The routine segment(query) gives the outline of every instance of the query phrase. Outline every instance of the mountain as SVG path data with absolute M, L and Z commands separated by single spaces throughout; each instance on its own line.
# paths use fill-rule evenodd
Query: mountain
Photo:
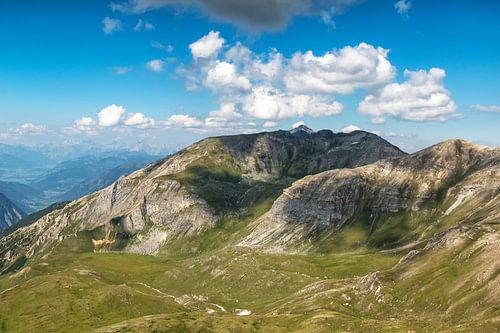
M 19 229 L 30 225 L 34 223 L 39 220 L 39 219 L 56 210 L 62 209 L 70 202 L 58 202 L 60 203 L 55 203 L 43 209 L 30 214 L 24 216 L 16 222 L 11 225 L 0 232 L 0 238 L 8 235 Z
M 17 207 L 4 195 L 0 192 L 0 232 L 4 229 L 9 227 L 19 221 L 26 214 L 22 210 Z
M 40 244 L 45 248 L 58 241 L 67 228 L 83 233 L 90 232 L 104 232 L 105 238 L 89 244 L 97 244 L 96 249 L 116 249 L 140 253 L 157 253 L 168 238 L 184 235 L 194 235 L 213 227 L 227 216 L 247 213 L 249 209 L 263 201 L 274 198 L 294 180 L 307 175 L 334 168 L 353 167 L 371 163 L 382 158 L 406 155 L 402 151 L 374 134 L 360 131 L 347 134 L 324 131 L 313 133 L 306 131 L 279 131 L 270 133 L 209 138 L 193 145 L 168 158 L 161 160 L 118 181 L 103 190 L 69 204 L 64 210 L 49 215 L 32 226 L 30 231 L 22 229 L 22 235 L 13 234 L 11 238 L 24 237 L 23 243 L 29 247 L 16 249 L 17 254 L 30 256 L 37 252 Z
M 63 194 L 61 199 L 73 200 L 84 196 L 88 194 L 102 189 L 108 186 L 124 175 L 127 175 L 145 166 L 152 157 L 148 157 L 143 161 L 136 161 L 126 162 L 110 169 L 104 169 L 102 173 L 95 179 L 84 181 L 76 185 L 68 191 Z
M 468 219 L 474 222 L 488 215 L 487 222 L 498 215 L 494 208 L 498 208 L 497 194 L 500 190 L 499 170 L 500 166 L 500 150 L 471 144 L 461 140 L 450 140 L 408 156 L 384 160 L 360 168 L 333 170 L 306 177 L 296 182 L 277 199 L 268 213 L 255 223 L 254 230 L 242 244 L 279 249 L 281 244 L 287 247 L 304 244 L 310 239 L 334 246 L 344 241 L 344 233 L 356 233 L 356 242 L 382 248 L 392 247 L 419 240 L 461 222 L 466 211 Z
M 346 134 L 300 128 L 292 132 L 286 131 L 208 138 L 118 180 L 106 188 L 74 201 L 0 238 L 0 300 L 4 306 L 0 318 L 0 327 L 13 332 L 44 330 L 56 332 L 232 331 L 253 332 L 496 332 L 499 322 L 500 268 L 500 150 L 476 145 L 460 140 L 450 140 L 409 155 L 374 134 L 358 131 Z
M 134 171 L 137 169 L 144 166 L 158 158 L 145 154 L 121 151 L 114 151 L 104 153 L 89 155 L 61 162 L 37 179 L 30 183 L 30 186 L 42 192 L 52 201 L 61 201 L 74 199 L 99 189 L 99 186 L 108 185 L 107 181 L 114 181 L 112 174 L 120 176 L 124 174 L 119 171 L 126 172 Z M 88 188 L 89 192 L 85 192 Z
M 23 183 L 13 182 L 0 181 L 0 192 L 5 194 L 15 205 L 25 212 L 28 213 L 35 211 L 40 208 L 46 205 L 43 192 Z

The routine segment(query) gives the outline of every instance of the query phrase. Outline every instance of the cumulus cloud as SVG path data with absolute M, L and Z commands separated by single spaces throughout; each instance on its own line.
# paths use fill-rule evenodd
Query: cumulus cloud
M 103 26 L 102 28 L 104 33 L 109 35 L 113 33 L 114 32 L 123 30 L 123 26 L 121 21 L 117 19 L 112 19 L 108 17 L 105 17 L 102 22 Z
M 267 121 L 263 123 L 262 127 L 267 128 L 274 128 L 278 126 L 277 122 L 271 121 Z
M 390 116 L 413 121 L 436 120 L 443 121 L 455 116 L 456 107 L 449 92 L 443 85 L 444 71 L 440 69 L 432 69 L 428 72 L 422 71 L 405 71 L 406 83 L 394 83 L 396 68 L 389 62 L 387 49 L 363 43 L 330 51 L 318 56 L 311 51 L 295 53 L 291 58 L 284 57 L 278 50 L 273 49 L 263 54 L 257 54 L 239 42 L 227 48 L 226 52 L 221 51 L 225 41 L 218 32 L 212 31 L 190 46 L 193 58 L 193 62 L 178 69 L 177 74 L 185 78 L 188 90 L 193 90 L 202 87 L 211 90 L 223 105 L 232 105 L 233 109 L 249 120 L 264 119 L 271 121 L 296 117 L 322 117 L 339 115 L 343 110 L 343 105 L 336 100 L 336 95 L 347 95 L 361 89 L 367 90 L 369 94 L 358 107 L 358 112 L 372 116 L 372 123 L 381 124 Z M 205 121 L 206 127 L 239 126 L 242 122 L 228 122 L 223 118 L 209 115 Z M 219 40 L 214 48 L 209 40 Z M 212 45 L 207 48 L 198 45 Z
M 104 127 L 110 127 L 115 126 L 119 124 L 125 112 L 125 108 L 121 106 L 118 106 L 114 104 L 111 105 L 106 107 L 101 110 L 98 114 L 98 122 L 99 126 Z
M 48 132 L 49 130 L 47 126 L 43 125 L 36 125 L 32 123 L 25 123 L 16 128 L 12 128 L 11 130 L 14 134 L 19 135 L 35 135 L 44 134 Z
M 78 128 L 90 128 L 96 125 L 96 122 L 90 117 L 84 117 L 75 121 L 75 126 Z
M 207 58 L 217 54 L 217 53 L 222 47 L 225 42 L 225 40 L 218 35 L 221 33 L 212 31 L 206 35 L 201 38 L 195 42 L 189 45 L 192 55 L 194 59 Z
M 472 105 L 471 108 L 478 111 L 487 112 L 500 112 L 500 106 L 494 105 L 486 105 L 474 104 L 476 105 Z
M 90 117 L 85 117 L 75 120 L 74 125 L 71 127 L 65 127 L 63 130 L 64 133 L 69 134 L 79 134 L 83 133 L 86 134 L 93 135 L 97 134 L 97 129 L 96 125 L 97 125 L 96 121 L 94 121 L 94 119 Z
M 122 2 L 112 3 L 111 8 L 115 11 L 140 14 L 145 12 L 169 6 L 181 6 L 199 9 L 211 18 L 231 23 L 247 30 L 258 32 L 264 30 L 269 30 L 274 31 L 283 29 L 295 16 L 316 16 L 324 20 L 325 12 L 330 16 L 330 22 L 332 14 L 340 14 L 348 7 L 364 0 L 324 0 L 320 1 L 310 0 L 291 0 L 287 1 L 279 0 L 255 0 L 251 1 L 243 0 L 129 0 Z
M 411 1 L 407 0 L 400 0 L 394 3 L 394 7 L 399 14 L 404 16 L 408 16 L 408 13 L 412 5 Z
M 352 124 L 350 125 L 349 125 L 345 127 L 341 130 L 341 132 L 346 133 L 350 133 L 352 132 L 362 130 L 357 126 Z
M 248 78 L 242 75 L 239 75 L 234 64 L 223 61 L 217 61 L 212 68 L 210 68 L 207 74 L 206 81 L 205 80 L 206 86 L 216 91 L 221 91 L 230 92 L 235 90 L 238 91 L 247 91 L 251 89 L 251 84 Z
M 308 115 L 315 117 L 337 115 L 342 112 L 343 106 L 340 102 L 332 101 L 328 96 L 292 94 L 285 93 L 271 86 L 260 86 L 253 89 L 251 93 L 244 100 L 243 110 L 253 117 L 261 119 L 276 119 L 289 118 L 297 116 L 302 117 Z
M 376 48 L 365 43 L 362 43 L 354 47 L 348 46 L 341 49 L 328 52 L 322 56 L 316 56 L 310 51 L 303 53 L 296 53 L 292 58 L 288 69 L 285 75 L 285 84 L 290 91 L 301 93 L 337 93 L 348 94 L 359 88 L 370 88 L 390 82 L 394 78 L 396 71 L 387 58 L 388 50 L 384 49 L 380 47 Z
M 159 59 L 155 59 L 146 63 L 146 67 L 150 70 L 154 72 L 160 72 L 164 71 L 166 63 L 163 60 Z
M 392 116 L 400 119 L 412 121 L 445 121 L 456 115 L 456 111 L 457 107 L 451 98 L 451 93 L 444 87 L 443 80 L 446 75 L 445 70 L 438 68 L 433 68 L 427 72 L 423 70 L 415 71 L 405 70 L 404 74 L 407 79 L 404 83 L 396 83 L 388 84 L 375 94 L 371 94 L 365 97 L 358 107 L 358 111 L 363 114 L 371 115 L 380 121 L 387 116 Z
M 220 129 L 229 128 L 242 127 L 243 125 L 241 121 L 242 115 L 237 112 L 235 103 L 224 103 L 219 110 L 213 111 L 205 118 L 205 127 L 213 129 Z
M 155 121 L 151 118 L 147 118 L 143 113 L 133 113 L 129 118 L 124 121 L 124 125 L 139 128 L 149 128 L 154 126 L 155 125 Z
M 256 54 L 239 42 L 221 55 L 219 51 L 225 41 L 219 33 L 212 31 L 207 35 L 191 45 L 194 61 L 192 65 L 181 67 L 177 73 L 186 78 L 188 90 L 194 90 L 201 86 L 212 90 L 222 102 L 234 104 L 250 118 L 267 119 L 279 119 L 295 117 L 311 116 L 316 117 L 337 115 L 342 112 L 343 106 L 335 100 L 333 95 L 323 89 L 290 89 L 284 79 L 294 74 L 298 81 L 298 66 L 292 66 L 292 60 L 286 58 L 275 49 L 266 54 Z M 342 57 L 348 57 L 350 52 L 344 51 L 337 67 L 352 71 L 352 76 L 358 77 L 359 82 L 353 84 L 349 91 L 359 86 L 366 87 L 385 80 L 382 73 L 384 68 L 383 62 L 387 53 L 385 49 L 377 49 L 366 44 L 359 45 L 360 53 L 371 52 L 375 53 L 372 66 L 365 66 L 363 77 L 355 72 L 357 68 L 355 63 L 350 65 Z M 202 48 L 193 48 L 194 44 L 206 44 L 208 39 L 218 39 L 217 47 L 210 48 L 209 52 L 201 54 Z M 392 67 L 389 63 L 386 67 L 392 76 Z M 380 73 L 371 76 L 367 73 L 371 70 Z M 306 75 L 307 68 L 303 68 L 302 76 Z M 304 88 L 302 84 L 296 83 L 296 87 Z M 372 82 L 366 83 L 368 78 L 372 78 Z M 206 57 L 200 62 L 201 55 Z M 377 53 L 382 59 L 377 60 Z M 317 68 L 318 76 L 321 69 Z M 308 65 L 304 59 L 304 66 Z M 316 59 L 315 63 L 322 62 Z M 343 91 L 347 89 L 337 89 Z
M 178 128 L 197 128 L 203 126 L 203 121 L 195 117 L 189 116 L 190 115 L 179 114 L 175 114 L 171 116 L 165 122 L 165 126 L 169 127 Z

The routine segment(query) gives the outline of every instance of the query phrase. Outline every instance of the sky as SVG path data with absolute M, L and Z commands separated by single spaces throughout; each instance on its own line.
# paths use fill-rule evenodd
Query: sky
M 316 130 L 327 129 L 346 132 L 358 129 L 375 132 L 409 153 L 449 138 L 459 138 L 491 146 L 500 146 L 500 1 L 354 0 L 203 0 L 168 0 L 60 1 L 0 0 L 0 143 L 53 144 L 87 142 L 103 144 L 183 146 L 207 136 L 288 129 L 302 123 Z

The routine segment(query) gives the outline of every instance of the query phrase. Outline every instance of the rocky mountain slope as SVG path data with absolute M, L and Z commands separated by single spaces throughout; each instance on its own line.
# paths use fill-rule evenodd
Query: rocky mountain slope
M 193 235 L 213 227 L 226 216 L 240 213 L 261 200 L 276 196 L 292 181 L 303 176 L 335 168 L 352 167 L 368 164 L 383 158 L 405 155 L 402 151 L 374 134 L 360 131 L 347 134 L 322 131 L 315 133 L 300 129 L 292 133 L 288 131 L 210 138 L 195 144 L 169 158 L 155 163 L 119 180 L 105 189 L 71 203 L 62 210 L 48 215 L 30 227 L 21 229 L 0 241 L 0 254 L 10 261 L 26 256 L 30 257 L 42 248 L 47 248 L 65 239 L 79 235 L 87 238 L 87 244 L 97 250 L 122 250 L 141 253 L 157 253 L 168 238 L 180 235 Z
M 0 232 L 14 224 L 22 218 L 26 214 L 21 210 L 15 205 L 4 195 L 0 192 Z
M 277 250 L 309 244 L 310 239 L 333 245 L 347 241 L 341 237 L 348 232 L 353 237 L 350 241 L 382 248 L 391 247 L 418 240 L 427 235 L 431 235 L 455 224 L 484 218 L 483 224 L 499 218 L 500 166 L 500 150 L 471 144 L 461 140 L 450 140 L 409 156 L 383 160 L 367 166 L 351 169 L 332 170 L 299 179 L 274 202 L 272 209 L 253 225 L 253 232 L 240 244 Z

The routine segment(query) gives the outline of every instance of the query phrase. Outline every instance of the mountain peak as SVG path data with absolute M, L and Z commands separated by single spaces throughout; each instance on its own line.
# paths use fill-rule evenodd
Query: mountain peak
M 313 130 L 307 126 L 303 124 L 302 124 L 290 130 L 290 133 L 294 134 L 300 132 L 304 132 L 308 134 L 311 134 L 315 133 L 314 130 Z

